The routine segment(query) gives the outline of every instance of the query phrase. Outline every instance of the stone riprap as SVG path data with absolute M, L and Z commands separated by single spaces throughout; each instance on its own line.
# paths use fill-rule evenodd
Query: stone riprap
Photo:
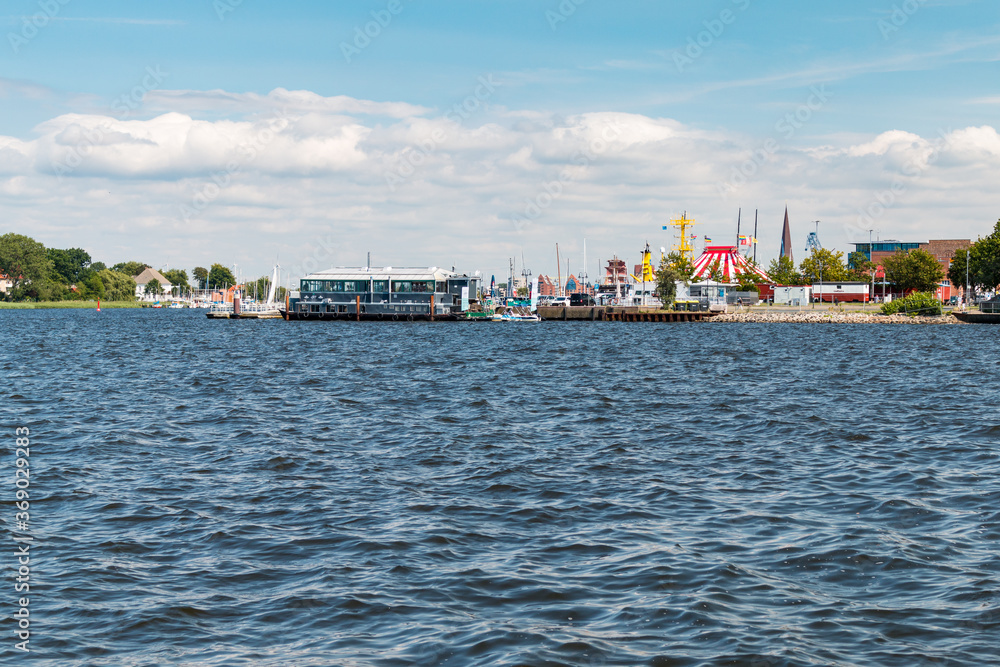
M 845 324 L 883 324 L 890 323 L 913 324 L 962 324 L 951 313 L 935 317 L 916 316 L 912 317 L 901 314 L 886 316 L 881 314 L 831 311 L 809 311 L 769 313 L 752 311 L 720 314 L 707 320 L 713 322 L 777 323 L 822 323 Z

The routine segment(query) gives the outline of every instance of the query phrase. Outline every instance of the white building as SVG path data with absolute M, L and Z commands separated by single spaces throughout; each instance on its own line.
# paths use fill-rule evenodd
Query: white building
M 773 303 L 776 305 L 799 306 L 807 305 L 811 302 L 812 294 L 812 288 L 808 286 L 774 286 Z
M 146 268 L 142 273 L 134 277 L 136 284 L 136 295 L 137 299 L 147 301 L 154 301 L 158 300 L 162 294 L 170 295 L 172 285 L 164 276 L 154 269 L 150 268 Z M 153 280 L 157 281 L 161 288 L 160 294 L 146 294 L 146 285 Z
M 860 302 L 867 303 L 870 299 L 870 282 L 827 282 L 813 285 L 813 298 L 818 301 L 835 303 L 848 302 Z

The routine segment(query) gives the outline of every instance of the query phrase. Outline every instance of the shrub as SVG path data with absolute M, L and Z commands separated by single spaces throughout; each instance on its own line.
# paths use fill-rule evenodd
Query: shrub
M 938 316 L 943 314 L 942 304 L 933 293 L 923 292 L 918 292 L 901 299 L 896 300 L 881 305 L 881 312 L 885 315 L 892 315 L 900 312 L 912 316 Z

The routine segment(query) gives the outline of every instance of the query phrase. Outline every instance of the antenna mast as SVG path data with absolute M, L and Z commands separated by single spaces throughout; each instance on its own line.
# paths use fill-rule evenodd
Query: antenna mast
M 680 219 L 674 219 L 670 221 L 669 226 L 676 229 L 675 236 L 680 242 L 671 247 L 682 255 L 690 261 L 693 261 L 693 247 L 688 232 L 688 230 L 697 224 L 694 219 L 687 219 L 686 210 Z M 668 226 L 664 226 L 665 231 Z

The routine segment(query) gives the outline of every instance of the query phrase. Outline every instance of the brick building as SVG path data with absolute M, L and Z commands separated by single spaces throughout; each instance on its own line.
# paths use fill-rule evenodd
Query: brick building
M 555 281 L 544 275 L 540 275 L 538 278 L 538 282 L 539 296 L 558 296 L 558 287 Z
M 970 248 L 972 242 L 968 239 L 944 239 L 942 240 L 930 240 L 926 242 L 902 242 L 894 240 L 879 241 L 871 244 L 867 243 L 855 243 L 856 251 L 864 253 L 870 260 L 881 268 L 882 261 L 900 251 L 908 252 L 915 249 L 921 249 L 934 256 L 940 265 L 945 276 L 938 290 L 938 295 L 943 301 L 964 291 L 964 285 L 957 285 L 953 291 L 950 281 L 947 276 L 952 258 L 956 252 Z
M 605 277 L 604 284 L 627 284 L 628 280 L 628 275 L 627 266 L 624 260 L 618 259 L 608 260 L 605 270 Z

